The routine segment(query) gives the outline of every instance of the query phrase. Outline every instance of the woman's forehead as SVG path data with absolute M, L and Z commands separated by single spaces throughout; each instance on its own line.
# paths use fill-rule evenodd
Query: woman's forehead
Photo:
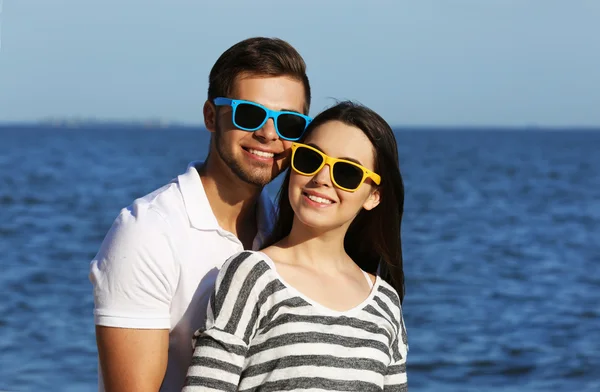
M 328 155 L 336 158 L 345 157 L 350 157 L 359 160 L 365 165 L 372 164 L 374 159 L 372 143 L 361 129 L 338 121 L 331 121 L 321 125 L 308 135 L 304 142 L 313 145 Z

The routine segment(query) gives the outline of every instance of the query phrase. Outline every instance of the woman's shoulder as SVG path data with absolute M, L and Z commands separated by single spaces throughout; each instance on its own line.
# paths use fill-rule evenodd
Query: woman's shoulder
M 400 297 L 395 289 L 386 281 L 383 278 L 379 277 L 377 279 L 379 282 L 377 289 L 377 293 L 379 297 L 383 299 L 386 304 L 393 309 L 393 313 L 401 312 L 401 304 Z
M 237 279 L 240 275 L 248 275 L 253 271 L 270 269 L 271 267 L 268 257 L 260 252 L 249 250 L 244 250 L 234 254 L 227 259 L 221 268 L 220 275 L 235 274 Z

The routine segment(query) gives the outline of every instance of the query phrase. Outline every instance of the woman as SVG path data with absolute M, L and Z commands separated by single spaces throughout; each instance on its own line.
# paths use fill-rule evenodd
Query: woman
M 270 245 L 260 252 L 245 251 L 231 257 L 220 271 L 208 311 L 206 330 L 198 331 L 196 345 L 184 391 L 226 390 L 236 391 L 317 390 L 358 391 L 407 391 L 406 360 L 408 348 L 401 307 L 404 294 L 404 281 L 400 234 L 404 195 L 395 138 L 389 125 L 371 109 L 349 102 L 343 102 L 319 114 L 308 127 L 303 142 L 292 144 L 291 170 L 286 175 L 279 196 L 279 216 Z

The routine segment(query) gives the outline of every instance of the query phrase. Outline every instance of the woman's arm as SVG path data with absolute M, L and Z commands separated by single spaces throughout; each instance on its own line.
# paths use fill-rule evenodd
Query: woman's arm
M 261 289 L 259 280 L 268 268 L 266 264 L 248 257 L 253 254 L 249 252 L 243 252 L 231 257 L 224 265 L 217 278 L 215 289 L 209 303 L 207 314 L 206 329 L 195 332 L 196 342 L 191 365 L 189 367 L 183 392 L 195 392 L 215 389 L 236 391 L 239 384 L 242 369 L 252 334 L 257 318 L 252 316 L 255 312 L 258 294 Z
M 407 378 L 406 365 L 406 356 L 404 356 L 398 360 L 393 362 L 388 366 L 385 377 L 384 386 L 384 392 L 407 392 L 408 390 Z
M 392 360 L 386 371 L 384 386 L 384 392 L 407 392 L 408 390 L 406 365 L 408 352 L 408 343 L 407 334 L 402 312 L 402 309 L 399 300 L 394 301 L 397 307 L 394 312 L 395 313 L 397 333 L 391 348 Z

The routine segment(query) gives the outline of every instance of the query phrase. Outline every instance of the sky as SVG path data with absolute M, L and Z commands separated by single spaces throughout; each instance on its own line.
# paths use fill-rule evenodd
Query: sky
M 205 101 L 209 71 L 219 55 L 234 43 L 251 36 L 281 37 L 294 45 L 306 60 L 313 93 L 312 116 L 341 99 L 352 99 L 373 108 L 394 126 L 600 126 L 600 0 L 297 0 L 293 1 L 257 0 L 251 1 L 149 0 L 2 0 L 1 22 L 0 75 L 0 122 L 25 122 L 53 118 L 88 118 L 112 120 L 141 120 L 154 119 L 202 125 L 202 106 Z

